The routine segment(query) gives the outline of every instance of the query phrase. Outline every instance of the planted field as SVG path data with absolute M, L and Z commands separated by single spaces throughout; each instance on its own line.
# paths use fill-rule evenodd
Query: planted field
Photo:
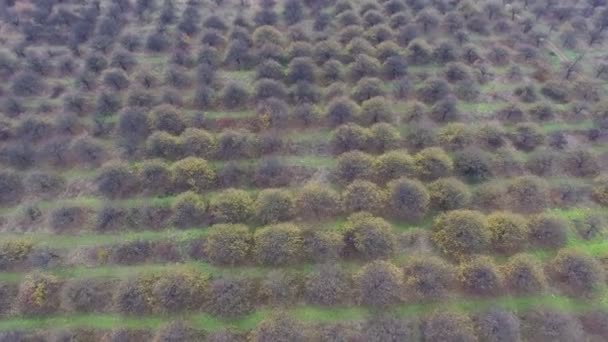
M 607 49 L 608 7 L 604 1 L 530 0 L 489 1 L 319 0 L 33 0 L 0 2 L 0 341 L 455 341 L 608 341 L 608 64 Z

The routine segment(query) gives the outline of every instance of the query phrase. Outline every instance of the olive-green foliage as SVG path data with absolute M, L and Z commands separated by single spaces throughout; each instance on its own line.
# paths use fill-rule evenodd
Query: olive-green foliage
M 502 267 L 502 272 L 504 276 L 505 285 L 510 292 L 522 295 L 540 293 L 546 289 L 548 285 L 542 266 L 538 260 L 528 255 L 523 254 L 519 254 L 510 258 Z
M 341 204 L 339 195 L 336 191 L 325 185 L 318 183 L 308 183 L 298 191 L 296 199 L 296 208 L 299 216 L 306 218 L 313 218 L 317 219 L 322 218 L 329 217 L 338 213 L 341 211 Z
M 252 242 L 252 236 L 247 226 L 239 224 L 219 224 L 211 227 L 205 241 L 205 250 L 210 261 L 216 264 L 225 265 L 237 265 L 246 261 L 249 255 Z
M 342 194 L 342 202 L 346 211 L 349 212 L 363 211 L 376 212 L 383 208 L 386 196 L 383 190 L 373 183 L 368 181 L 360 180 L 356 180 L 347 186 Z
M 359 302 L 365 305 L 380 307 L 399 304 L 402 299 L 403 293 L 403 273 L 398 267 L 391 263 L 386 261 L 375 261 L 366 265 L 356 274 L 355 279 L 359 294 Z
M 59 299 L 60 282 L 56 277 L 49 275 L 35 273 L 29 275 L 21 282 L 15 304 L 19 313 L 26 315 L 53 314 L 58 310 L 60 302 Z
M 284 223 L 266 227 L 257 230 L 254 234 L 254 254 L 257 262 L 263 265 L 269 265 L 273 266 L 289 264 L 297 261 L 301 258 L 303 249 L 303 240 L 300 228 L 293 224 Z
M 426 342 L 462 341 L 471 342 L 477 341 L 475 334 L 474 326 L 472 321 L 465 313 L 445 311 L 436 311 L 427 318 L 422 326 L 422 334 Z
M 377 217 L 365 212 L 361 212 L 350 215 L 348 221 L 344 229 L 349 241 L 351 240 L 357 253 L 368 259 L 387 258 L 394 253 L 396 246 L 396 238 L 392 230 L 392 226 L 382 218 Z
M 458 278 L 461 285 L 465 292 L 474 295 L 480 295 L 484 296 L 493 295 L 497 295 L 502 290 L 503 286 L 502 274 L 491 258 L 486 256 L 481 256 L 475 258 L 460 265 L 458 272 Z
M 537 212 L 545 208 L 548 203 L 549 187 L 546 181 L 535 176 L 523 176 L 512 179 L 507 186 L 506 195 L 506 201 L 508 206 L 515 211 L 526 213 Z
M 206 158 L 214 158 L 218 149 L 218 142 L 216 136 L 203 129 L 188 127 L 184 131 L 180 136 L 178 140 L 182 153 L 186 156 L 192 156 Z
M 254 204 L 254 210 L 256 218 L 263 224 L 269 224 L 288 220 L 292 218 L 295 210 L 295 200 L 289 191 L 278 189 L 266 189 L 260 192 Z
M 404 281 L 406 292 L 412 299 L 417 300 L 421 299 L 428 300 L 436 300 L 447 297 L 454 284 L 455 276 L 452 267 L 439 257 L 423 255 L 416 255 L 408 259 L 404 267 Z
M 215 172 L 205 159 L 194 157 L 188 157 L 176 162 L 172 166 L 172 168 L 174 183 L 179 189 L 187 190 L 191 190 L 199 193 L 215 185 Z
M 202 224 L 205 220 L 207 208 L 207 204 L 201 196 L 191 191 L 182 193 L 178 196 L 172 206 L 173 214 L 173 222 L 176 226 L 184 228 L 196 226 Z
M 435 147 L 430 147 L 421 151 L 414 156 L 414 163 L 416 174 L 421 178 L 427 180 L 432 180 L 450 175 L 453 169 L 453 163 L 451 159 L 441 148 Z
M 450 123 L 440 128 L 437 134 L 438 139 L 441 146 L 448 150 L 460 150 L 466 147 L 471 144 L 472 140 L 472 135 L 469 128 L 465 124 L 461 123 Z
M 570 295 L 583 296 L 590 295 L 602 285 L 605 281 L 604 270 L 597 260 L 590 256 L 582 252 L 566 249 L 559 251 L 557 255 L 551 261 L 549 266 L 552 278 L 560 284 Z
M 335 173 L 336 177 L 342 182 L 347 184 L 357 179 L 366 180 L 372 180 L 374 173 L 374 168 L 375 158 L 368 154 L 360 151 L 352 151 L 341 154 L 338 158 Z
M 529 238 L 532 243 L 540 247 L 549 248 L 558 248 L 563 246 L 567 243 L 568 223 L 565 219 L 553 215 L 541 213 L 532 217 L 528 222 Z
M 250 195 L 245 190 L 231 189 L 227 189 L 216 196 L 211 200 L 210 207 L 211 215 L 215 222 L 228 223 L 243 223 L 248 221 L 253 214 L 254 206 L 254 202 Z
M 479 212 L 468 210 L 454 210 L 440 215 L 435 221 L 433 225 L 431 239 L 441 251 L 451 256 L 460 257 L 477 253 L 483 252 L 487 249 L 490 242 L 490 234 L 486 228 L 485 217 Z
M 405 178 L 402 178 L 392 181 L 388 185 L 388 198 L 392 209 L 396 216 L 409 220 L 417 220 L 423 217 L 428 211 L 430 203 L 430 197 L 428 191 L 420 181 Z
M 595 201 L 603 206 L 608 206 L 608 175 L 603 175 L 598 177 L 594 180 L 594 184 L 592 192 L 593 197 Z
M 468 186 L 455 178 L 441 178 L 429 184 L 428 189 L 430 196 L 430 202 L 435 209 L 443 211 L 465 208 L 469 205 L 471 196 Z
M 414 172 L 414 164 L 413 159 L 405 150 L 396 150 L 384 153 L 376 158 L 375 169 L 376 176 L 375 177 L 380 183 L 385 183 L 398 178 L 412 176 Z
M 376 123 L 383 122 L 392 123 L 394 120 L 394 115 L 388 104 L 386 99 L 382 97 L 374 97 L 370 99 L 363 102 L 361 108 L 360 120 L 363 125 L 371 125 Z
M 526 220 L 521 216 L 516 214 L 505 212 L 494 212 L 487 217 L 487 227 L 491 235 L 491 244 L 494 249 L 502 253 L 511 253 L 519 251 L 525 248 L 528 236 L 528 228 L 526 224 Z

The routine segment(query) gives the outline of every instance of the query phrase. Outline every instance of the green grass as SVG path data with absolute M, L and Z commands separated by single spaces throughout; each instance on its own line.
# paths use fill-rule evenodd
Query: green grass
M 205 112 L 205 117 L 209 119 L 225 119 L 227 118 L 236 119 L 253 118 L 257 116 L 254 111 L 250 110 L 244 110 L 240 111 L 211 111 Z

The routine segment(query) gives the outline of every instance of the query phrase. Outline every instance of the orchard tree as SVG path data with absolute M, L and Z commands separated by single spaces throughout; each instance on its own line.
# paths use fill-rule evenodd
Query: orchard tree
M 274 266 L 290 264 L 300 260 L 303 250 L 303 241 L 300 228 L 293 224 L 285 223 L 265 227 L 256 231 L 254 235 L 254 255 L 257 262 L 263 265 L 269 265 Z
M 205 250 L 211 262 L 220 265 L 238 265 L 247 261 L 250 251 L 252 243 L 252 235 L 247 226 L 239 224 L 219 224 L 211 227 L 205 241 Z
M 388 184 L 389 193 L 388 195 L 392 210 L 398 217 L 415 221 L 423 217 L 429 209 L 430 201 L 430 197 L 428 191 L 420 181 L 407 179 L 408 178 L 400 178 L 393 181 Z
M 385 261 L 375 261 L 364 266 L 357 274 L 355 278 L 356 284 L 359 294 L 359 302 L 365 305 L 376 307 L 384 307 L 397 304 L 402 301 L 403 283 L 403 272 L 392 263 Z
M 441 214 L 435 221 L 433 225 L 431 239 L 441 251 L 449 255 L 459 257 L 465 256 L 486 251 L 490 242 L 490 234 L 486 227 L 485 217 L 479 212 L 468 210 L 455 210 Z

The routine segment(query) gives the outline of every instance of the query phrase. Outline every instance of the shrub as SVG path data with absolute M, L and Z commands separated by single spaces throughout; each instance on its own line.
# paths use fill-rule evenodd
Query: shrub
M 452 171 L 453 167 L 453 163 L 451 159 L 441 148 L 431 147 L 432 148 L 427 148 L 421 151 L 414 156 L 414 164 L 417 175 L 421 178 L 427 180 L 433 180 L 442 177 L 448 176 Z
M 296 225 L 286 223 L 267 227 L 257 230 L 254 235 L 254 255 L 259 264 L 272 266 L 283 265 L 293 263 L 299 260 L 302 254 L 303 242 L 300 229 Z
M 340 212 L 340 199 L 337 192 L 328 187 L 321 184 L 313 183 L 308 183 L 298 191 L 295 202 L 295 206 L 300 216 L 306 218 L 313 218 L 317 219 L 329 217 Z
M 515 147 L 520 150 L 527 152 L 529 152 L 533 150 L 544 143 L 545 137 L 541 130 L 537 125 L 529 123 L 523 123 L 517 125 L 511 139 Z
M 147 160 L 142 163 L 138 177 L 140 180 L 142 189 L 148 193 L 164 195 L 169 192 L 172 186 L 171 172 L 168 166 L 163 162 L 159 160 Z
M 297 296 L 299 295 L 301 282 L 298 276 L 281 270 L 273 270 L 267 274 L 261 282 L 258 292 L 263 302 L 273 305 L 285 305 L 293 303 Z
M 602 175 L 594 179 L 594 184 L 592 192 L 592 196 L 594 200 L 598 203 L 603 206 L 608 206 L 608 176 Z
M 591 151 L 580 149 L 566 152 L 562 160 L 562 168 L 570 175 L 576 177 L 593 177 L 598 175 L 600 171 L 600 165 L 597 157 Z
M 401 178 L 388 183 L 389 194 L 388 195 L 392 210 L 398 217 L 410 220 L 418 220 L 423 217 L 429 209 L 430 199 L 431 197 L 422 183 L 416 180 L 412 180 L 405 178 Z
M 227 189 L 211 200 L 210 209 L 212 216 L 215 222 L 228 223 L 238 223 L 247 222 L 253 213 L 254 202 L 250 195 L 245 190 Z
M 191 191 L 189 191 L 179 195 L 176 199 L 172 206 L 173 212 L 173 218 L 172 220 L 175 225 L 181 228 L 191 227 L 200 225 L 205 221 L 207 205 L 201 196 Z
M 608 312 L 605 311 L 605 309 L 593 309 L 589 311 L 584 313 L 580 316 L 580 320 L 586 332 L 591 335 L 599 337 L 604 339 L 608 337 Z
M 384 192 L 377 186 L 375 184 L 368 181 L 360 180 L 356 180 L 347 186 L 342 195 L 342 201 L 345 209 L 349 212 L 365 211 L 374 212 L 378 211 L 384 206 L 385 196 Z
M 559 251 L 550 263 L 549 268 L 552 278 L 562 286 L 565 291 L 574 296 L 585 296 L 590 295 L 602 285 L 604 281 L 604 271 L 600 264 L 592 257 L 577 251 L 564 249 Z
M 247 103 L 249 99 L 249 93 L 246 87 L 240 83 L 232 82 L 226 85 L 223 90 L 221 96 L 223 104 L 226 108 L 231 109 L 236 109 L 244 107 Z
M 362 212 L 353 214 L 349 217 L 344 229 L 345 239 L 347 244 L 352 244 L 352 246 L 357 253 L 367 259 L 383 259 L 387 258 L 393 254 L 396 248 L 396 239 L 392 231 L 392 226 L 382 218 L 375 217 L 368 213 Z
M 474 326 L 472 320 L 467 316 L 465 314 L 447 311 L 437 311 L 429 316 L 421 325 L 421 329 L 424 341 L 432 342 L 453 341 L 472 342 L 477 341 L 475 334 Z
M 352 101 L 344 98 L 338 98 L 329 103 L 328 108 L 326 113 L 326 117 L 329 122 L 332 126 L 336 126 L 344 124 L 349 122 L 359 115 L 359 106 Z
M 254 209 L 256 217 L 263 224 L 275 223 L 277 222 L 286 221 L 292 218 L 294 210 L 294 200 L 292 195 L 288 191 L 277 189 L 266 189 L 261 191 L 254 205 Z
M 256 79 L 271 79 L 281 81 L 285 78 L 283 67 L 280 63 L 274 60 L 270 59 L 264 61 L 256 67 Z
M 344 243 L 342 235 L 336 232 L 320 230 L 322 231 L 307 232 L 304 236 L 304 250 L 309 259 L 318 262 L 323 262 L 338 259 L 344 247 Z
M 547 206 L 548 196 L 548 185 L 544 180 L 534 176 L 522 176 L 514 179 L 507 185 L 506 200 L 510 208 L 517 211 L 526 213 L 537 212 L 543 209 Z
M 368 142 L 370 138 L 370 134 L 367 129 L 357 125 L 348 123 L 348 124 L 342 125 L 333 130 L 330 143 L 335 153 L 341 153 L 352 150 L 365 150 L 368 145 Z
M 308 340 L 306 329 L 301 323 L 288 316 L 277 313 L 263 320 L 253 331 L 251 335 L 251 341 L 256 342 L 279 341 L 284 341 L 303 342 Z
M 169 133 L 160 131 L 156 131 L 147 138 L 146 143 L 146 147 L 147 153 L 151 156 L 166 159 L 172 160 L 179 157 L 183 154 L 181 150 L 178 138 L 175 137 Z
M 265 100 L 273 97 L 279 99 L 285 99 L 287 96 L 287 91 L 285 85 L 275 80 L 269 79 L 261 79 L 256 81 L 254 85 L 254 99 L 257 101 Z
M 219 278 L 211 281 L 210 291 L 207 304 L 207 307 L 211 313 L 217 316 L 228 318 L 232 318 L 249 313 L 254 310 L 253 295 L 253 284 L 245 280 L 237 279 Z
M 202 191 L 210 188 L 215 185 L 215 172 L 205 159 L 193 157 L 188 157 L 176 162 L 172 165 L 172 169 L 175 185 L 178 189 L 187 190 L 191 189 L 196 192 L 202 192 Z
M 207 158 L 212 158 L 216 155 L 218 148 L 218 142 L 216 137 L 212 134 L 202 129 L 189 127 L 182 133 L 179 140 L 181 149 L 185 155 Z
M 476 333 L 479 339 L 483 341 L 493 342 L 504 341 L 517 341 L 521 340 L 521 333 L 520 322 L 517 316 L 510 312 L 502 309 L 491 309 L 478 314 L 473 317 L 474 324 Z
M 525 313 L 521 319 L 522 327 L 522 337 L 527 340 L 534 341 L 577 341 L 584 340 L 584 333 L 579 322 L 569 315 L 569 314 L 551 310 L 551 309 L 536 308 Z
M 24 184 L 20 176 L 15 173 L 7 171 L 2 171 L 0 174 L 0 205 L 5 206 L 11 205 L 19 202 L 22 198 L 25 192 Z
M 564 246 L 567 241 L 568 228 L 567 223 L 564 219 L 547 214 L 540 214 L 531 218 L 528 223 L 529 237 L 532 243 L 543 248 L 558 248 Z
M 123 314 L 142 314 L 148 312 L 150 308 L 148 301 L 145 296 L 144 289 L 138 281 L 137 279 L 127 279 L 120 282 L 116 289 L 113 299 L 114 306 L 116 307 L 117 311 Z
M 106 298 L 110 295 L 108 288 L 104 282 L 91 279 L 75 279 L 77 280 L 72 280 L 63 285 L 61 293 L 61 302 L 63 307 L 73 312 L 81 312 L 101 311 L 107 304 Z
M 543 292 L 547 287 L 547 280 L 544 274 L 541 264 L 535 259 L 529 256 L 523 254 L 519 254 L 512 257 L 503 265 L 502 270 L 504 277 L 505 286 L 511 291 L 517 294 L 523 295 Z
M 574 220 L 575 226 L 578 233 L 583 239 L 590 240 L 604 237 L 606 233 L 606 223 L 603 217 L 599 215 L 593 214 L 589 214 L 582 218 Z
M 405 150 L 399 150 L 395 151 L 390 151 L 381 155 L 376 158 L 375 169 L 376 179 L 381 182 L 386 182 L 403 177 L 411 176 L 413 175 L 414 167 L 413 159 Z
M 445 211 L 459 209 L 467 207 L 470 203 L 471 195 L 466 184 L 454 178 L 442 178 L 431 183 L 428 187 L 430 198 L 430 202 L 436 210 Z
M 373 77 L 364 77 L 358 81 L 351 95 L 352 99 L 360 103 L 361 103 L 374 97 L 381 97 L 385 95 L 382 81 L 380 79 Z
M 487 217 L 487 227 L 491 235 L 491 243 L 494 249 L 502 253 L 512 253 L 521 250 L 525 247 L 528 236 L 528 228 L 525 219 L 519 215 L 506 212 L 495 212 Z
M 61 207 L 53 210 L 50 215 L 50 219 L 49 223 L 53 231 L 58 232 L 63 232 L 77 229 L 82 228 L 86 221 L 86 211 L 81 207 L 75 206 L 70 207 Z
M 379 315 L 379 316 L 368 319 L 364 324 L 363 329 L 366 341 L 375 342 L 385 342 L 392 341 L 390 342 L 416 340 L 418 337 L 417 327 L 412 321 L 400 319 L 395 317 Z
M 448 95 L 450 91 L 449 86 L 445 80 L 434 78 L 428 80 L 424 82 L 422 86 L 418 89 L 417 96 L 420 100 L 427 104 L 433 104 L 443 99 Z
M 186 341 L 193 341 L 202 340 L 204 336 L 203 332 L 194 328 L 188 324 L 181 321 L 175 321 L 166 324 L 160 327 L 156 332 L 153 337 L 152 342 Z
M 108 164 L 103 166 L 97 179 L 97 190 L 104 196 L 111 199 L 124 198 L 133 194 L 138 187 L 138 181 L 136 176 L 126 163 L 117 163 Z
M 304 289 L 304 295 L 308 303 L 315 305 L 325 305 L 327 306 L 343 304 L 347 302 L 351 295 L 352 281 L 349 275 L 337 266 L 331 265 L 322 265 L 308 275 L 305 282 Z
M 380 122 L 386 122 L 390 123 L 394 121 L 394 115 L 386 101 L 383 97 L 373 97 L 373 98 L 366 100 L 362 103 L 362 108 L 360 116 L 360 120 L 363 125 L 369 125 L 374 124 Z
M 441 259 L 437 257 L 415 256 L 409 259 L 404 267 L 404 281 L 406 293 L 410 294 L 411 298 L 417 300 L 437 300 L 441 298 L 445 298 L 453 287 L 454 278 L 454 274 L 451 266 Z
M 53 276 L 35 273 L 26 276 L 20 284 L 17 296 L 15 300 L 15 305 L 18 312 L 24 315 L 45 315 L 56 313 L 60 304 L 59 298 L 60 285 L 60 281 Z
M 476 148 L 469 148 L 471 149 L 466 149 L 455 154 L 454 159 L 454 168 L 457 173 L 469 181 L 476 182 L 488 180 L 493 176 L 491 164 L 490 160 L 491 156 L 486 152 Z
M 463 263 L 459 268 L 458 275 L 459 281 L 464 291 L 473 295 L 478 295 L 485 296 L 496 295 L 502 291 L 502 276 L 499 271 L 493 260 L 488 257 L 478 257 L 470 261 Z
M 186 126 L 186 125 L 181 115 L 171 106 L 164 105 L 155 109 L 152 115 L 150 122 L 154 129 L 162 131 L 168 132 L 174 135 L 178 135 L 182 133 Z
M 440 215 L 435 221 L 432 228 L 432 239 L 439 249 L 446 254 L 458 257 L 482 252 L 486 250 L 490 241 L 490 236 L 485 224 L 485 219 L 481 213 L 469 210 L 454 210 Z
M 194 271 L 175 271 L 163 275 L 153 284 L 152 295 L 156 303 L 157 310 L 163 313 L 174 313 L 187 310 L 194 310 L 199 309 L 203 304 L 204 297 L 208 290 L 209 285 L 207 276 L 201 273 Z
M 294 83 L 304 81 L 315 84 L 316 78 L 316 68 L 312 60 L 308 57 L 297 57 L 292 59 L 288 66 L 287 77 L 287 82 Z
M 403 286 L 402 282 L 403 272 L 397 267 L 391 263 L 386 261 L 375 261 L 364 266 L 356 275 L 356 283 L 359 293 L 359 302 L 365 305 L 377 307 L 384 307 L 397 304 L 401 301 Z
M 130 142 L 137 142 L 146 138 L 149 133 L 149 125 L 147 117 L 144 113 L 139 110 L 131 109 L 126 109 L 121 112 L 118 121 L 118 134 L 124 139 Z
M 357 179 L 371 180 L 373 177 L 375 159 L 371 155 L 358 151 L 351 151 L 342 154 L 338 157 L 335 172 L 336 177 L 342 182 L 349 183 Z
M 358 81 L 363 78 L 367 78 L 378 77 L 380 70 L 380 65 L 377 59 L 369 56 L 363 53 L 359 53 L 354 57 L 354 61 L 349 65 L 349 76 L 352 81 Z M 352 48 L 355 41 L 354 38 L 350 46 Z
M 213 263 L 221 265 L 237 265 L 242 263 L 247 260 L 250 250 L 252 237 L 247 226 L 238 224 L 222 224 L 212 226 L 206 239 L 205 244 L 205 250 L 209 259 Z

